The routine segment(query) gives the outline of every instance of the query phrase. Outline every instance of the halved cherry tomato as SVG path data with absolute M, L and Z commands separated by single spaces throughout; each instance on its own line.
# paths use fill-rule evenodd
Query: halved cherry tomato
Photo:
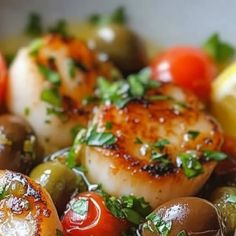
M 62 219 L 62 223 L 66 236 L 78 236 L 76 235 L 85 236 L 103 236 L 107 235 L 112 236 L 118 236 L 127 229 L 128 225 L 127 222 L 117 218 L 110 213 L 106 207 L 102 197 L 98 194 L 93 192 L 86 192 L 77 195 L 72 199 L 68 205 L 64 215 Z
M 193 92 L 200 98 L 204 101 L 206 101 L 209 99 L 211 87 L 211 82 L 214 78 L 216 74 L 217 69 L 215 64 L 211 60 L 205 52 L 200 49 L 196 48 L 188 47 L 174 47 L 176 48 L 171 48 L 162 54 L 157 56 L 151 63 L 152 75 L 154 79 L 163 81 L 164 82 L 173 82 L 178 85 Z
M 2 110 L 2 107 L 4 103 L 5 99 L 6 88 L 7 76 L 7 69 L 6 64 L 4 60 L 2 55 L 0 53 L 0 105 L 1 109 L 0 110 Z

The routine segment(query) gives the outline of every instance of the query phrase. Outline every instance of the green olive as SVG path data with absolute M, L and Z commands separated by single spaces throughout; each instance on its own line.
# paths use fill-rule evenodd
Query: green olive
M 141 39 L 131 30 L 123 24 L 109 23 L 111 24 L 95 25 L 88 25 L 85 30 L 81 34 L 81 38 L 87 41 L 89 47 L 96 50 L 102 54 L 100 55 L 108 55 L 108 58 L 126 75 L 130 73 L 135 72 L 147 65 L 147 57 L 145 47 Z
M 209 202 L 203 199 L 195 197 L 185 197 L 183 198 L 177 198 L 165 203 L 160 206 L 152 213 L 148 217 L 149 221 L 143 224 L 142 231 L 142 236 L 147 236 L 166 235 L 170 236 L 183 235 L 194 235 L 211 236 L 222 235 L 222 228 L 217 210 L 215 206 Z M 168 232 L 168 234 L 163 234 L 164 231 Z
M 18 117 L 13 115 L 6 114 L 0 116 L 0 169 L 7 169 L 27 174 L 32 168 L 40 160 L 38 160 L 41 155 L 40 149 L 37 142 L 37 139 L 32 129 L 25 121 Z
M 226 226 L 226 231 L 227 235 L 233 235 L 234 232 L 236 228 L 236 187 L 218 187 L 213 193 L 211 197 L 212 202 L 213 202 L 218 209 L 222 216 Z
M 34 168 L 30 174 L 30 177 L 45 188 L 50 194 L 59 214 L 61 214 L 65 209 L 66 205 L 69 201 L 71 196 L 76 189 L 81 187 L 82 179 L 76 175 L 73 171 L 63 164 L 58 161 L 54 161 L 52 162 L 46 162 L 39 165 Z

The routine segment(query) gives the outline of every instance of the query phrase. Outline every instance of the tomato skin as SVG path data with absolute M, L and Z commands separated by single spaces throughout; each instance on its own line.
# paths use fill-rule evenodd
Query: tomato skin
M 3 104 L 4 106 L 6 91 L 7 75 L 7 69 L 6 64 L 2 55 L 0 53 L 0 104 L 1 108 L 0 110 L 2 110 Z
M 211 90 L 211 82 L 214 78 L 217 72 L 217 68 L 213 61 L 211 60 L 205 52 L 200 49 L 196 48 L 188 47 L 174 47 L 159 55 L 151 62 L 151 67 L 152 75 L 153 79 L 160 80 L 164 82 L 172 82 L 186 89 L 190 90 L 196 94 L 201 100 L 206 101 L 209 99 Z
M 102 198 L 99 194 L 92 192 L 87 192 L 76 195 L 70 202 L 83 198 L 88 200 L 88 212 L 85 218 L 82 219 L 78 217 L 77 213 L 72 210 L 69 203 L 69 207 L 66 211 L 62 219 L 62 223 L 64 230 L 66 236 L 78 236 L 76 235 L 85 236 L 103 236 L 107 235 L 112 236 L 119 236 L 124 231 L 128 228 L 128 223 L 125 221 L 119 219 L 114 216 L 108 211 Z

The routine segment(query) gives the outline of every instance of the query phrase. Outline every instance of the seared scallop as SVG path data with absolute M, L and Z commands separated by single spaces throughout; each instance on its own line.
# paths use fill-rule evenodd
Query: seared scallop
M 87 98 L 92 97 L 97 77 L 101 75 L 111 78 L 111 74 L 114 74 L 115 69 L 108 62 L 102 62 L 97 58 L 96 54 L 87 48 L 84 43 L 76 39 L 70 38 L 63 38 L 55 35 L 52 35 L 36 40 L 29 46 L 20 50 L 17 55 L 10 69 L 8 84 L 7 103 L 8 108 L 11 112 L 27 119 L 35 131 L 39 138 L 42 145 L 47 153 L 70 145 L 72 141 L 71 130 L 76 126 L 85 126 L 90 115 L 91 107 L 83 105 Z
M 76 150 L 79 150 L 81 164 L 86 167 L 89 180 L 94 183 L 101 184 L 105 191 L 116 196 L 132 194 L 139 197 L 143 197 L 154 208 L 166 201 L 177 197 L 194 195 L 207 180 L 216 165 L 215 159 L 225 158 L 225 155 L 217 151 L 221 148 L 222 140 L 221 129 L 216 121 L 204 111 L 202 105 L 195 96 L 172 84 L 162 84 L 159 88 L 148 90 L 142 98 L 133 98 L 122 108 L 118 107 L 112 103 L 105 105 L 101 105 L 97 111 L 86 134 L 80 134 L 78 140 L 79 145 Z
M 61 224 L 55 208 L 49 195 L 42 187 L 31 180 L 27 177 L 19 173 L 8 171 L 4 171 L 0 170 L 0 188 L 1 192 L 0 205 L 0 235 L 17 236 L 52 236 L 59 235 L 60 232 L 62 232 L 62 228 Z

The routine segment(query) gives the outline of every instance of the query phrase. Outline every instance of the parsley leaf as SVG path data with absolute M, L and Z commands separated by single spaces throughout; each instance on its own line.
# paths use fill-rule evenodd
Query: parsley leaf
M 159 236 L 168 236 L 168 235 L 170 231 L 172 226 L 172 222 L 170 221 L 166 221 L 161 218 L 157 213 L 153 212 L 146 217 L 147 221 L 143 226 L 145 230 L 146 229 L 147 229 L 152 232 L 157 232 L 161 235 Z
M 68 73 L 71 79 L 75 79 L 74 78 L 76 74 L 76 64 L 74 60 L 72 59 L 68 59 Z
M 63 19 L 61 19 L 57 21 L 56 24 L 50 27 L 49 30 L 50 33 L 55 33 L 61 35 L 62 37 L 66 37 L 69 36 L 68 29 L 67 29 L 68 27 L 67 22 Z
M 59 86 L 61 82 L 60 77 L 58 73 L 52 70 L 46 66 L 41 64 L 38 65 L 39 70 L 46 80 L 47 80 L 54 85 Z
M 61 98 L 57 89 L 53 88 L 51 89 L 46 89 L 42 90 L 41 95 L 41 100 L 48 103 L 48 104 L 52 105 L 56 107 L 60 107 L 61 105 Z
M 139 73 L 128 76 L 127 80 L 120 80 L 113 82 L 111 82 L 102 77 L 101 76 L 98 80 L 97 88 L 98 86 L 97 94 L 100 99 L 106 104 L 113 104 L 117 106 L 118 108 L 122 108 L 129 102 L 135 99 L 145 98 L 144 97 L 144 96 L 147 90 L 152 88 L 156 88 L 160 86 L 160 83 L 157 81 L 151 80 L 150 73 L 150 69 L 146 68 L 142 70 Z
M 195 130 L 189 130 L 187 133 L 188 138 L 193 140 L 198 136 L 200 132 Z
M 201 164 L 194 153 L 182 153 L 178 155 L 179 160 L 180 158 L 182 168 L 183 168 L 185 175 L 190 179 L 199 175 L 202 173 L 203 173 L 203 168 Z
M 95 126 L 93 126 L 87 130 L 87 133 L 84 139 L 84 142 L 89 146 L 102 146 L 107 145 L 107 146 L 111 145 L 115 143 L 117 139 L 111 132 L 98 132 L 96 131 L 97 127 Z
M 104 25 L 113 23 L 122 24 L 126 23 L 126 19 L 127 19 L 125 12 L 125 9 L 123 7 L 119 7 L 113 11 L 111 15 L 94 14 L 90 16 L 88 20 L 91 24 L 96 25 Z
M 228 157 L 227 156 L 225 153 L 216 151 L 206 150 L 203 153 L 203 155 L 206 160 L 207 161 L 211 160 L 220 161 L 224 160 Z
M 76 213 L 80 218 L 81 219 L 87 218 L 86 217 L 86 216 L 88 212 L 88 199 L 83 197 L 78 198 L 80 199 L 76 199 L 70 203 L 72 211 Z
M 236 204 L 236 195 L 232 194 L 230 194 L 225 200 L 226 203 L 231 203 Z
M 161 152 L 167 144 L 170 144 L 169 140 L 165 139 L 161 139 L 159 140 L 154 143 L 154 147 L 158 148 Z
M 43 31 L 42 22 L 40 15 L 36 13 L 31 13 L 28 17 L 28 21 L 26 26 L 25 29 L 25 33 L 30 36 L 32 37 L 36 37 L 42 35 Z
M 110 195 L 105 192 L 100 188 L 98 188 L 97 191 L 104 199 L 106 206 L 112 214 L 116 217 L 123 219 L 125 219 L 132 223 L 137 225 L 143 222 L 144 222 L 144 217 L 151 212 L 151 208 L 149 204 L 143 199 L 145 198 L 138 198 L 132 195 L 124 196 L 116 198 L 116 197 Z
M 220 63 L 231 60 L 235 54 L 235 48 L 231 45 L 221 40 L 219 34 L 215 33 L 214 34 L 210 36 L 208 40 L 204 43 L 203 47 L 207 54 L 213 58 L 217 63 Z
M 112 128 L 112 122 L 106 122 L 105 127 L 107 130 L 113 129 Z
M 29 46 L 29 54 L 32 56 L 36 56 L 38 53 L 40 49 L 43 45 L 43 39 L 35 39 Z
M 187 236 L 186 232 L 184 231 L 186 230 L 184 230 L 180 231 L 177 235 L 178 236 Z
M 143 144 L 143 141 L 139 138 L 137 136 L 134 143 L 137 144 Z

